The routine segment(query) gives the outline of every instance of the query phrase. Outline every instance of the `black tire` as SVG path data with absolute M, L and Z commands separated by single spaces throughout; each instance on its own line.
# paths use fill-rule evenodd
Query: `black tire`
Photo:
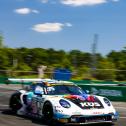
M 43 107 L 43 112 L 44 120 L 49 124 L 53 122 L 53 108 L 50 102 L 46 102 Z
M 21 93 L 19 92 L 17 92 L 13 94 L 10 99 L 9 106 L 10 107 L 12 111 L 16 113 L 22 106 L 20 99 L 20 97 Z

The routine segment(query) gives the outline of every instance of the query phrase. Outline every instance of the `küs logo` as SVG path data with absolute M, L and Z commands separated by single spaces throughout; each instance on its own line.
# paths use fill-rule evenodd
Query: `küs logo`
M 83 102 L 85 103 L 80 103 L 82 107 L 100 107 L 100 104 L 97 102 Z

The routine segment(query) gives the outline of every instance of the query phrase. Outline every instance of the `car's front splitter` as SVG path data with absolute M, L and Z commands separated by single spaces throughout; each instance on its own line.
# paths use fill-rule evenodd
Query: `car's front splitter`
M 56 120 L 62 123 L 74 125 L 78 125 L 91 124 L 106 123 L 112 123 L 117 120 L 117 115 L 115 114 L 104 114 L 104 115 L 86 116 L 78 115 L 74 115 L 70 117 L 66 115 L 67 116 L 63 115 L 60 115 L 59 117 L 59 114 L 57 119 L 56 117 Z

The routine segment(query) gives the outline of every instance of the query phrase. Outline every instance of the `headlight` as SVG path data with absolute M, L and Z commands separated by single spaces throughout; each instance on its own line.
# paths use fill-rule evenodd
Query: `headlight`
M 71 106 L 69 102 L 63 99 L 59 99 L 61 100 L 59 102 L 62 107 L 66 108 L 70 108 Z
M 109 106 L 111 106 L 111 102 L 106 98 L 103 99 L 105 103 Z

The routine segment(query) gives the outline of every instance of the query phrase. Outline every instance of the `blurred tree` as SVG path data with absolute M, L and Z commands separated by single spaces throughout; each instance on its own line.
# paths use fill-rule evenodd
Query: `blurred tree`
M 117 72 L 116 73 L 116 80 L 120 80 L 118 81 L 122 80 L 120 81 L 126 80 L 126 48 L 124 48 L 124 49 L 118 52 L 114 51 L 111 52 L 107 55 L 108 59 L 112 61 L 115 65 L 115 66 Z
M 4 70 L 8 69 L 9 64 L 9 60 L 5 50 L 2 48 L 0 50 L 0 69 Z
M 59 68 L 67 68 L 73 72 L 74 73 L 76 73 L 77 78 L 81 79 L 85 78 L 89 78 L 91 74 L 91 68 L 92 58 L 90 53 L 84 52 L 77 50 L 71 50 L 70 52 L 66 52 L 63 50 L 55 50 L 51 48 L 50 49 L 36 48 L 27 48 L 23 47 L 19 48 L 12 48 L 2 47 L 4 48 L 0 48 L 0 70 L 17 70 L 30 71 L 28 70 L 34 71 L 36 70 L 37 71 L 38 66 L 43 65 L 47 66 L 47 70 L 49 70 L 54 71 L 52 70 L 58 67 Z M 111 51 L 108 55 L 104 57 L 100 54 L 96 54 L 97 59 L 96 68 L 96 72 L 95 79 L 99 79 L 112 80 L 116 79 L 117 80 L 126 80 L 126 47 L 124 47 L 124 49 L 118 52 L 114 51 Z M 4 38 L 0 38 L 0 42 L 2 42 Z
M 96 73 L 95 77 L 100 80 L 114 80 L 116 76 L 116 72 L 115 74 L 116 70 L 115 72 L 115 67 L 114 63 L 105 58 L 100 61 L 99 62 L 97 66 Z
M 3 48 L 3 37 L 0 33 L 0 48 Z

